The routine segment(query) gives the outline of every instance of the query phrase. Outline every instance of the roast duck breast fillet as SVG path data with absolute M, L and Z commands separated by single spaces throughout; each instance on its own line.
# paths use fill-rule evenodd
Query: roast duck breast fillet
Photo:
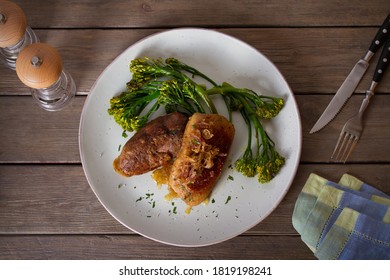
M 182 144 L 182 140 L 188 117 L 180 113 L 176 112 L 159 117 L 158 117 L 148 123 L 133 135 L 123 147 L 119 156 L 115 159 L 113 164 L 115 171 L 124 176 L 130 177 L 130 176 L 143 174 L 167 164 L 171 164 L 176 157 L 179 150 Z
M 235 131 L 233 124 L 223 116 L 216 114 L 204 114 L 196 113 L 190 117 L 186 126 L 181 147 L 171 169 L 168 185 L 187 205 L 192 206 L 197 205 L 206 200 L 209 196 L 221 174 L 234 137 Z

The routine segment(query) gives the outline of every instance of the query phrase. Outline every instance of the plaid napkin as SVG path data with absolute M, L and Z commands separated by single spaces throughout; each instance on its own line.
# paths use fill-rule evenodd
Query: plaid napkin
M 293 226 L 300 234 L 302 239 L 313 252 L 318 259 L 390 259 L 390 197 L 377 189 L 348 174 L 344 174 L 338 183 L 331 182 L 315 174 L 311 174 L 304 186 L 296 202 L 292 219 Z

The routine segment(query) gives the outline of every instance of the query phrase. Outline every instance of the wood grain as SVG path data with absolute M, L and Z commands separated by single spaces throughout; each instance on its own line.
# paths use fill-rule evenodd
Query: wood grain
M 81 165 L 0 165 L 0 239 L 2 234 L 133 234 L 130 230 L 120 224 L 105 210 L 96 197 L 85 178 Z M 344 165 L 312 164 L 303 164 L 299 167 L 297 175 L 289 191 L 279 206 L 263 221 L 245 233 L 245 235 L 293 235 L 297 234 L 291 223 L 291 218 L 296 200 L 309 175 L 313 172 L 330 180 L 337 182 L 343 173 L 348 173 L 358 177 L 390 195 L 390 187 L 388 183 L 390 179 L 390 165 L 380 165 L 376 164 L 362 165 L 348 164 Z
M 334 94 L 340 86 L 354 65 L 366 52 L 372 39 L 377 31 L 377 28 L 275 28 L 217 29 L 219 31 L 237 38 L 251 45 L 272 61 L 284 76 L 295 94 Z M 145 37 L 164 30 L 153 29 L 129 30 L 118 29 L 102 30 L 91 29 L 71 30 L 66 29 L 56 30 L 35 30 L 41 40 L 57 48 L 62 58 L 64 67 L 72 76 L 76 82 L 78 95 L 86 95 L 103 70 L 120 54 L 130 46 Z M 19 81 L 14 71 L 0 67 L 0 95 L 30 95 L 29 89 Z M 355 92 L 364 93 L 370 83 L 378 56 L 375 56 L 365 76 Z M 390 74 L 386 73 L 381 84 L 377 89 L 377 93 L 390 93 Z
M 166 1 L 142 0 L 128 1 L 124 0 L 116 1 L 78 1 L 74 0 L 68 1 L 48 0 L 43 6 L 40 1 L 16 0 L 26 13 L 28 22 L 32 27 L 47 28 L 141 28 L 197 26 L 206 27 L 241 27 L 286 26 L 293 27 L 300 26 L 304 27 L 311 26 L 380 26 L 390 8 L 390 3 L 386 0 L 365 1 L 359 0 L 341 1 L 337 0 L 319 1 L 304 0 L 296 1 L 283 0 L 269 1 L 265 0 L 255 1 L 251 0 L 239 1 L 234 0 L 216 1 L 200 0 L 194 1 L 180 0 Z
M 238 259 L 242 260 L 249 259 L 315 259 L 310 251 L 298 236 L 241 236 L 222 243 L 210 246 L 197 248 L 188 248 L 174 247 L 158 243 L 144 238 L 140 236 L 130 235 L 59 235 L 9 236 L 7 235 L 0 238 L 0 255 L 1 259 L 68 259 L 76 260 L 83 259 L 104 259 L 102 260 L 115 259 L 117 260 L 124 259 L 132 260 L 137 259 L 147 260 L 160 259 L 185 259 L 189 260 L 204 259 L 210 260 L 233 259 Z
M 0 162 L 10 162 L 21 163 L 25 162 L 40 163 L 80 163 L 80 158 L 78 148 L 78 130 L 81 112 L 86 97 L 77 97 L 66 108 L 61 111 L 55 112 L 49 112 L 42 109 L 37 105 L 31 96 L 15 97 L 8 97 L 2 96 L 0 99 L 0 126 L 2 131 L 0 135 Z
M 315 172 L 336 182 L 345 171 L 359 177 L 390 195 L 388 166 L 380 165 L 326 165 L 302 165 L 299 169 L 291 189 L 281 204 L 267 219 L 245 234 L 216 245 L 200 248 L 183 248 L 167 246 L 134 234 L 123 228 L 102 210 L 80 173 L 81 167 L 71 166 L 26 166 L 22 168 L 28 172 L 22 176 L 18 173 L 20 169 L 16 166 L 0 166 L 1 181 L 0 204 L 2 208 L 0 215 L 0 259 L 313 259 L 314 257 L 297 234 L 291 231 L 291 212 L 297 195 L 310 173 Z M 4 179 L 6 173 L 8 179 Z
M 62 58 L 64 67 L 76 80 L 77 96 L 69 106 L 58 112 L 46 112 L 34 104 L 29 89 L 18 80 L 15 72 L 0 65 L 0 259 L 260 259 L 315 259 L 314 255 L 301 240 L 291 221 L 296 200 L 309 175 L 313 172 L 335 182 L 345 173 L 353 175 L 390 195 L 390 128 L 388 124 L 388 109 L 390 105 L 390 74 L 386 73 L 365 115 L 365 130 L 348 164 L 333 163 L 329 159 L 343 123 L 356 112 L 370 83 L 378 56 L 374 57 L 366 74 L 356 91 L 343 110 L 328 126 L 318 133 L 310 135 L 310 130 L 358 59 L 363 56 L 383 20 L 390 10 L 390 2 L 386 0 L 315 1 L 263 0 L 186 1 L 178 0 L 59 1 L 55 0 L 41 1 L 15 0 L 26 13 L 27 24 L 33 28 L 42 42 L 48 43 L 58 50 Z M 181 27 L 196 27 L 213 29 L 235 37 L 251 45 L 271 60 L 282 73 L 293 90 L 299 108 L 302 125 L 302 155 L 296 176 L 288 192 L 277 208 L 259 224 L 233 239 L 212 246 L 197 248 L 180 248 L 157 243 L 131 231 L 113 218 L 100 203 L 86 180 L 81 163 L 78 144 L 79 123 L 83 105 L 95 82 L 104 69 L 129 46 L 152 34 Z
M 80 163 L 80 159 L 78 143 L 78 134 L 81 112 L 86 97 L 79 96 L 67 107 L 63 110 L 58 112 L 48 112 L 41 109 L 35 104 L 31 96 L 0 96 L 0 126 L 2 130 L 0 137 L 0 163 Z M 300 112 L 302 124 L 303 143 L 302 148 L 302 162 L 328 163 L 341 129 L 345 121 L 356 113 L 363 98 L 362 94 L 353 96 L 339 115 L 326 127 L 321 131 L 315 134 L 308 134 L 311 128 L 327 105 L 332 96 L 298 95 L 296 98 Z M 376 95 L 373 99 L 365 115 L 365 122 L 366 126 L 355 152 L 350 157 L 350 162 L 390 162 L 390 148 L 388 144 L 390 140 L 390 128 L 387 124 L 387 118 L 390 101 L 386 95 Z

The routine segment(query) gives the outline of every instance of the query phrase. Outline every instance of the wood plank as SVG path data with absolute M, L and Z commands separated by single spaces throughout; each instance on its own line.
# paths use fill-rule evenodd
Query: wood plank
M 65 234 L 78 233 L 124 232 L 131 233 L 118 223 L 102 206 L 89 186 L 80 165 L 0 165 L 0 183 L 1 187 L 0 194 L 0 232 L 13 234 L 26 233 L 61 233 Z
M 133 234 L 130 230 L 118 223 L 103 207 L 99 202 L 85 179 L 81 165 L 0 165 L 0 236 L 6 234 Z M 248 231 L 243 235 L 298 235 L 290 222 L 296 200 L 309 175 L 313 172 L 330 180 L 337 182 L 343 173 L 348 173 L 358 177 L 390 195 L 390 165 L 362 164 L 331 165 L 327 164 L 314 165 L 304 164 L 299 167 L 298 172 L 288 193 L 274 212 L 258 225 Z
M 11 259 L 15 260 L 22 259 L 70 259 L 74 260 L 87 259 L 125 259 L 129 260 L 138 259 L 148 260 L 159 259 L 211 259 L 260 259 L 315 259 L 312 253 L 300 239 L 298 236 L 241 236 L 225 242 L 207 247 L 191 248 L 174 247 L 162 244 L 134 235 L 60 235 L 48 236 L 44 235 L 28 236 L 19 236 L 0 236 L 0 259 Z
M 80 163 L 80 158 L 78 148 L 78 130 L 80 117 L 85 97 L 76 97 L 69 106 L 60 111 L 54 112 L 49 112 L 42 109 L 37 105 L 31 96 L 13 97 L 3 97 L 0 97 L 0 126 L 2 131 L 0 135 L 0 162 L 12 162 L 19 163 L 29 161 L 37 163 L 46 162 L 61 163 Z
M 80 159 L 78 143 L 78 132 L 81 112 L 85 100 L 84 96 L 78 96 L 70 106 L 59 112 L 47 112 L 39 108 L 30 96 L 0 96 L 0 126 L 2 130 L 0 137 L 0 163 L 80 163 Z M 358 109 L 363 98 L 360 94 L 352 97 L 343 110 L 330 124 L 321 131 L 315 134 L 308 133 L 330 100 L 332 96 L 298 95 L 296 98 L 301 115 L 303 140 L 302 151 L 302 162 L 330 162 L 330 157 L 343 125 L 348 118 L 354 115 Z M 350 162 L 390 162 L 390 146 L 388 145 L 390 137 L 390 128 L 387 124 L 388 109 L 390 105 L 390 100 L 387 95 L 377 95 L 373 99 L 365 115 L 365 130 L 354 153 L 350 157 Z
M 237 27 L 248 26 L 253 27 L 270 26 L 365 26 L 380 25 L 387 14 L 390 4 L 387 0 L 372 0 L 368 3 L 363 0 L 353 0 L 340 2 L 339 0 L 318 1 L 304 0 L 292 2 L 288 0 L 266 1 L 243 1 L 227 0 L 209 1 L 205 0 L 189 1 L 184 0 L 168 1 L 128 1 L 124 0 L 116 1 L 57 1 L 53 0 L 47 1 L 40 1 L 16 0 L 26 13 L 28 23 L 33 27 L 46 28 L 110 28 L 127 27 L 136 28 L 167 27 L 200 26 L 205 27 L 214 26 L 221 27 L 232 26 Z
M 297 94 L 334 94 L 348 74 L 358 59 L 364 55 L 378 28 L 296 28 L 218 29 L 222 32 L 242 40 L 260 51 L 276 65 L 285 77 L 293 91 Z M 74 30 L 36 30 L 41 40 L 57 48 L 63 58 L 64 66 L 71 74 L 75 80 L 79 95 L 86 95 L 103 70 L 121 53 L 128 47 L 144 37 L 162 31 L 157 29 L 113 30 L 80 29 Z M 29 89 L 19 81 L 14 71 L 0 67 L 0 95 L 29 95 Z M 367 72 L 356 92 L 363 93 L 368 87 L 378 56 L 375 56 Z M 379 93 L 390 93 L 390 74 L 386 73 L 377 91 Z

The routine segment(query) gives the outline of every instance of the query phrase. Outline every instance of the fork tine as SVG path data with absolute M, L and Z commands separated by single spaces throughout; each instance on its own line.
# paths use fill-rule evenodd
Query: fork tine
M 355 136 L 344 131 L 342 131 L 339 137 L 338 141 L 334 150 L 331 158 L 333 159 L 334 158 L 334 154 L 337 152 L 335 159 L 336 162 L 341 162 L 345 163 L 353 151 L 359 139 L 359 137 Z M 341 141 L 341 146 L 340 144 Z
M 340 133 L 340 135 L 330 159 L 334 159 L 336 152 L 337 154 L 335 160 L 337 162 L 343 161 L 345 163 L 353 151 L 362 133 L 364 127 L 362 119 L 364 110 L 367 107 L 369 98 L 373 95 L 373 90 L 368 90 L 365 98 L 362 103 L 362 104 L 358 113 L 356 114 L 345 123 Z
M 354 136 L 350 134 L 346 134 L 345 138 L 346 140 L 346 144 L 343 150 L 343 152 L 340 158 L 339 157 L 339 161 L 343 161 L 345 164 L 346 158 L 344 161 L 343 159 L 349 154 L 348 150 L 349 151 L 352 145 Z
M 342 142 L 339 150 L 336 157 L 336 161 L 339 161 L 340 159 L 340 157 L 339 157 L 343 150 L 344 151 L 346 148 L 345 144 L 346 145 L 348 145 L 348 135 L 350 135 L 346 132 L 343 132 L 343 140 Z
M 349 149 L 349 151 L 344 160 L 344 164 L 346 162 L 350 155 L 353 151 L 359 139 L 358 137 L 350 137 L 354 139 L 351 139 L 351 145 Z
M 349 134 L 344 131 L 343 130 L 340 136 L 342 138 L 339 140 L 343 140 L 341 142 L 341 144 L 338 149 L 337 154 L 335 158 L 335 161 L 339 161 L 340 160 L 340 156 L 344 150 L 345 148 L 345 146 L 348 142 L 348 136 Z
M 340 152 L 340 150 L 338 150 L 339 144 L 340 146 L 341 140 L 342 140 L 344 135 L 344 131 L 341 132 L 335 147 L 332 154 L 331 159 L 333 159 L 335 154 L 337 150 L 339 151 L 337 155 L 337 157 Z M 341 147 L 340 148 L 341 150 Z

